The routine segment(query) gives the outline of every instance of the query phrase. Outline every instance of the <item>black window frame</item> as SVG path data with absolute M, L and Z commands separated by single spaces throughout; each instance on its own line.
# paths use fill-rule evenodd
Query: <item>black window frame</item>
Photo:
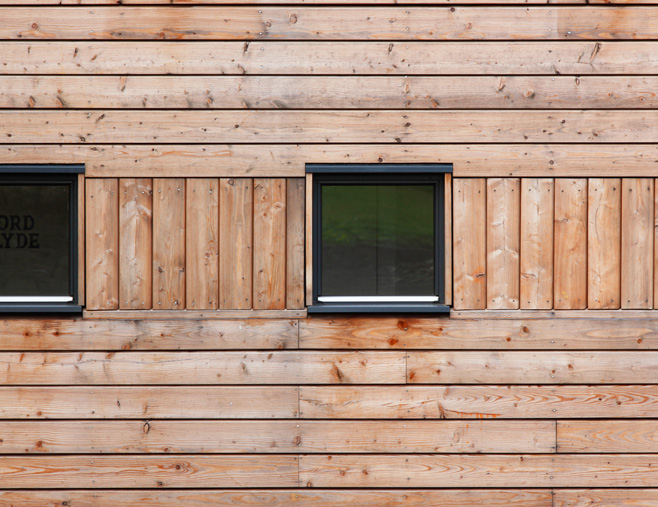
M 445 214 L 445 174 L 452 174 L 452 164 L 306 164 L 306 173 L 312 175 L 312 304 L 308 306 L 308 313 L 437 313 L 442 314 L 449 313 L 450 307 L 445 304 Z M 390 185 L 397 183 L 403 185 L 419 183 L 424 184 L 434 184 L 434 212 L 436 219 L 435 224 L 434 287 L 438 302 L 323 302 L 318 299 L 321 295 L 321 274 L 322 270 L 321 247 L 321 214 L 322 206 L 321 189 L 324 184 L 339 184 Z
M 69 222 L 70 231 L 69 238 L 69 267 L 70 271 L 69 282 L 70 295 L 74 298 L 69 302 L 0 302 L 0 314 L 82 314 L 82 305 L 80 304 L 78 286 L 79 278 L 78 274 L 79 264 L 82 260 L 78 258 L 78 243 L 79 239 L 78 230 L 78 202 L 79 196 L 78 175 L 85 172 L 85 164 L 0 164 L 0 185 L 7 183 L 14 185 L 58 184 L 69 186 L 70 211 Z

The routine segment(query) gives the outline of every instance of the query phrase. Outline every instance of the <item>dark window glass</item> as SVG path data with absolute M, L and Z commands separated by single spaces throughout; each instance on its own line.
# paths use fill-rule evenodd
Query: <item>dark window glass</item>
M 0 182 L 0 296 L 71 296 L 70 225 L 71 185 L 46 184 L 10 184 Z
M 435 219 L 434 206 L 435 186 L 428 184 L 382 184 L 372 185 L 350 184 L 345 185 L 328 183 L 321 185 L 321 296 L 426 296 L 435 294 Z

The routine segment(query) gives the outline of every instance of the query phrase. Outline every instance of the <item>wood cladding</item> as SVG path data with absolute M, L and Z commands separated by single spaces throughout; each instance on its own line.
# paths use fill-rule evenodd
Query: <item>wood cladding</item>
M 304 282 L 303 233 L 303 180 L 259 178 L 222 179 L 210 178 L 99 179 L 87 178 L 87 198 L 89 213 L 87 219 L 87 310 L 132 309 L 180 310 L 249 309 L 281 310 L 286 308 L 299 309 L 303 307 L 301 294 Z M 293 212 L 286 212 L 288 195 L 296 207 Z M 121 216 L 119 221 L 107 221 L 113 215 Z M 290 227 L 290 242 L 286 232 Z
M 571 178 L 539 179 L 455 178 L 453 210 L 455 216 L 454 249 L 455 309 L 484 309 L 519 308 L 509 302 L 503 306 L 497 298 L 505 294 L 518 295 L 518 283 L 525 292 L 521 298 L 521 308 L 569 310 L 586 309 L 653 309 L 654 279 L 654 239 L 651 228 L 658 209 L 654 205 L 654 180 L 650 178 Z M 479 269 L 489 295 L 486 305 L 471 298 L 471 289 L 461 282 L 473 272 L 468 258 L 478 251 L 476 245 L 485 241 L 491 246 L 486 265 Z M 521 202 L 511 195 L 504 200 L 505 214 L 496 208 L 498 201 L 497 191 L 504 180 L 512 188 L 521 188 Z M 463 194 L 461 188 L 485 183 L 487 187 L 486 200 L 487 204 L 486 217 L 481 214 L 483 197 Z M 478 222 L 465 227 L 457 221 L 461 215 Z M 503 245 L 517 245 L 520 240 L 520 268 L 516 248 Z M 483 228 L 485 223 L 490 224 L 486 235 Z M 546 196 L 539 201 L 542 191 Z M 517 225 L 520 216 L 521 230 Z

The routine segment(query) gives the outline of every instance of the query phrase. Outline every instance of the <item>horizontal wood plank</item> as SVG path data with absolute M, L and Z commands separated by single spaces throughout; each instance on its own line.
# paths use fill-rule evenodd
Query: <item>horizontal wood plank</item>
M 654 386 L 511 386 L 453 386 L 443 387 L 421 386 L 306 387 L 300 388 L 300 414 L 302 418 L 315 419 L 475 419 L 576 418 L 635 418 L 658 417 L 658 388 Z
M 633 41 L 595 42 L 572 41 L 516 42 L 512 46 L 507 42 L 422 42 L 416 41 L 394 42 L 322 42 L 314 41 L 292 42 L 285 41 L 269 42 L 176 42 L 141 41 L 137 50 L 134 42 L 118 41 L 81 41 L 60 42 L 33 40 L 27 44 L 17 41 L 0 41 L 0 74 L 38 75 L 49 74 L 116 74 L 273 75 L 333 75 L 495 75 L 542 74 L 554 76 L 574 74 L 578 75 L 615 74 L 658 75 L 658 43 Z
M 5 419 L 196 419 L 273 419 L 298 417 L 298 387 L 292 387 L 148 387 L 144 386 L 132 387 L 120 386 L 87 388 L 77 387 L 0 387 L 0 418 Z
M 204 384 L 238 385 L 255 384 L 279 384 L 404 383 L 406 362 L 404 352 L 292 352 L 284 351 L 262 352 L 125 352 L 35 353 L 0 353 L 0 364 L 5 365 L 0 372 L 0 385 L 145 385 Z
M 446 109 L 464 108 L 485 109 L 651 108 L 658 108 L 658 96 L 651 91 L 658 88 L 658 77 L 518 77 L 510 76 L 472 77 L 309 77 L 305 76 L 285 77 L 261 77 L 113 76 L 30 77 L 16 76 L 0 76 L 0 108 L 40 108 L 143 109 Z
M 0 112 L 0 138 L 16 143 L 252 143 L 256 142 L 271 143 L 291 142 L 310 143 L 478 143 L 653 143 L 658 141 L 658 110 L 628 111 L 624 110 L 550 111 L 539 110 L 521 111 L 500 110 L 420 111 L 389 111 L 367 110 L 357 111 L 327 110 L 305 111 L 285 110 L 252 112 L 239 110 L 219 111 L 147 111 L 77 110 L 73 111 L 33 110 L 24 111 L 4 110 Z
M 323 452 L 356 453 L 362 452 L 417 453 L 501 452 L 544 453 L 555 451 L 555 421 L 409 421 L 405 422 L 303 421 L 143 421 L 38 421 L 0 422 L 0 453 L 5 454 L 135 454 L 186 453 L 190 454 L 227 453 L 310 453 Z
M 297 348 L 298 321 L 294 320 L 268 319 L 206 320 L 187 320 L 183 319 L 169 320 L 130 320 L 126 318 L 119 320 L 56 319 L 49 318 L 41 319 L 19 318 L 0 319 L 0 350 L 12 351 L 57 350 L 175 350 L 274 349 Z M 118 312 L 102 312 L 106 314 L 115 314 Z
M 367 7 L 338 8 L 324 7 L 309 7 L 297 9 L 278 7 L 200 7 L 188 8 L 182 17 L 179 10 L 165 7 L 122 7 L 72 8 L 42 7 L 37 10 L 27 7 L 4 8 L 1 15 L 0 39 L 22 40 L 41 39 L 125 40 L 158 39 L 193 40 L 302 40 L 311 39 L 334 40 L 553 40 L 658 39 L 658 34 L 652 21 L 658 14 L 654 7 L 591 7 L 585 10 L 578 7 L 520 7 L 490 7 L 486 9 L 475 7 L 385 7 L 374 9 Z
M 608 453 L 630 453 L 635 452 L 642 453 L 658 451 L 658 424 L 655 419 L 636 421 L 623 420 L 613 421 L 559 421 L 557 428 L 557 438 L 558 452 L 565 453 Z
M 437 319 L 402 315 L 398 316 L 346 318 L 342 317 L 312 317 L 300 322 L 300 348 L 375 349 L 553 349 L 610 349 L 658 349 L 658 320 L 649 319 L 645 313 L 644 318 L 627 320 L 621 318 L 536 318 L 537 312 L 531 312 L 528 319 L 514 319 L 514 315 L 526 315 L 527 311 L 473 312 L 473 318 L 469 318 L 470 312 L 453 312 L 464 318 Z M 551 314 L 558 312 L 543 312 Z
M 627 383 L 654 383 L 658 378 L 658 353 L 645 351 L 631 352 L 558 352 L 554 351 L 540 352 L 408 352 L 407 357 L 407 383 L 470 384 L 525 384 L 529 383 L 546 384 L 604 384 Z
M 10 456 L 2 458 L 3 466 L 0 472 L 0 488 L 21 488 L 50 489 L 64 486 L 72 488 L 172 488 L 211 487 L 297 487 L 297 456 L 278 455 L 224 456 L 207 456 L 179 455 L 173 456 Z
M 85 163 L 87 175 L 97 177 L 153 177 L 172 176 L 179 177 L 304 176 L 305 163 L 311 160 L 317 163 L 453 163 L 454 177 L 509 175 L 539 177 L 581 176 L 610 177 L 647 175 L 658 176 L 658 145 L 626 145 L 622 144 L 592 145 L 576 144 L 572 145 L 468 144 L 444 145 L 433 144 L 403 145 L 372 144 L 368 145 L 327 144 L 241 145 L 211 144 L 197 145 L 165 144 L 143 145 L 90 144 L 86 145 L 0 145 L 0 162 L 12 164 L 29 163 Z
M 190 507 L 205 507 L 209 505 L 225 507 L 263 505 L 274 507 L 288 507 L 292 502 L 299 507 L 328 507 L 338 505 L 357 505 L 361 507 L 373 507 L 411 505 L 440 505 L 444 507 L 480 507 L 484 504 L 495 507 L 552 507 L 550 491 L 546 489 L 470 490 L 403 489 L 399 490 L 311 490 L 306 488 L 290 490 L 187 490 L 166 490 L 152 491 L 108 490 L 30 491 L 24 490 L 0 491 L 0 505 L 19 505 L 23 507 L 42 507 L 46 505 L 61 505 L 65 502 L 76 507 L 132 507 L 136 505 L 143 507 L 172 507 L 182 505 Z
M 542 455 L 364 455 L 300 455 L 300 483 L 310 487 L 534 487 L 568 486 L 595 487 L 604 484 L 613 487 L 648 487 L 656 484 L 658 469 L 654 455 Z
M 644 507 L 654 507 L 658 506 L 658 489 L 589 489 L 585 490 L 571 489 L 558 489 L 554 491 L 554 507 L 578 507 L 582 506 L 595 507 L 628 507 L 640 505 Z
M 220 320 L 233 319 L 292 319 L 305 318 L 307 315 L 307 309 L 291 310 L 221 310 L 129 310 L 107 311 L 89 311 L 83 310 L 83 317 L 86 321 L 88 319 L 107 320 L 157 320 L 180 319 Z

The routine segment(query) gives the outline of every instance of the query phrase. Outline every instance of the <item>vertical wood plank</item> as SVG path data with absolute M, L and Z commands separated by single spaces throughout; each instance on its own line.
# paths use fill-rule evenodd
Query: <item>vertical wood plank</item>
M 521 184 L 520 291 L 520 309 L 551 309 L 553 305 L 553 229 L 554 207 L 554 180 L 550 178 L 523 178 Z
M 287 180 L 286 213 L 287 224 L 286 229 L 286 309 L 303 309 L 305 302 L 305 288 L 304 281 L 305 261 L 304 257 L 305 251 L 305 178 L 291 178 Z
M 653 260 L 654 256 L 652 227 L 654 220 L 654 181 L 650 178 L 622 178 L 622 206 L 621 227 L 622 231 L 621 254 L 621 303 L 622 309 L 642 309 L 653 308 Z
M 654 309 L 657 305 L 658 299 L 658 202 L 656 202 L 658 199 L 658 193 L 655 192 L 656 185 L 658 185 L 658 179 L 655 179 L 654 182 L 654 269 L 654 278 L 653 282 L 654 300 Z
M 181 178 L 158 178 L 153 180 L 153 306 L 155 310 L 166 309 L 185 309 L 185 304 L 185 191 L 185 180 Z
M 152 179 L 123 178 L 119 180 L 120 218 L 119 264 L 120 280 L 119 288 L 120 294 L 119 309 L 152 309 Z
M 312 226 L 313 212 L 313 202 L 312 198 L 313 192 L 313 185 L 312 174 L 306 174 L 306 207 L 306 240 L 305 271 L 306 305 L 313 305 L 313 230 Z
M 555 217 L 554 240 L 554 305 L 556 309 L 585 309 L 587 304 L 587 180 L 583 178 L 557 178 L 555 182 Z
M 78 304 L 84 304 L 85 300 L 85 274 L 86 270 L 85 263 L 85 233 L 86 229 L 85 224 L 85 202 L 86 198 L 85 185 L 85 174 L 78 174 L 78 193 L 77 197 L 78 215 L 78 247 L 77 251 L 78 259 Z
M 444 296 L 444 301 L 446 305 L 452 305 L 453 300 L 452 287 L 452 276 L 453 272 L 452 261 L 452 174 L 445 174 L 444 208 L 445 212 L 444 227 L 445 232 L 444 236 L 445 244 L 444 252 L 445 257 Z
M 588 309 L 620 309 L 621 249 L 621 180 L 617 178 L 590 178 L 588 184 Z
M 520 178 L 488 178 L 487 183 L 486 241 L 487 247 L 487 309 L 519 309 L 519 252 L 520 230 Z
M 455 309 L 486 309 L 486 285 L 486 180 L 482 178 L 453 178 L 453 257 L 454 271 L 453 299 Z
M 253 278 L 254 287 L 253 292 L 253 309 L 285 309 L 286 297 L 286 179 L 280 178 L 255 178 L 254 183 L 254 222 L 253 229 L 254 233 Z
M 219 242 L 219 231 L 218 178 L 191 178 L 186 180 L 186 295 L 187 309 L 198 310 L 218 309 L 219 304 L 219 256 L 218 252 Z
M 87 282 L 86 293 L 86 308 L 94 310 L 118 310 L 119 284 L 118 239 L 118 222 L 119 216 L 118 179 L 86 179 L 86 266 L 87 270 L 86 277 Z
M 253 180 L 249 178 L 222 178 L 220 182 L 220 274 L 219 282 L 220 290 L 220 309 L 252 309 L 252 270 L 253 262 L 252 253 L 253 231 Z

